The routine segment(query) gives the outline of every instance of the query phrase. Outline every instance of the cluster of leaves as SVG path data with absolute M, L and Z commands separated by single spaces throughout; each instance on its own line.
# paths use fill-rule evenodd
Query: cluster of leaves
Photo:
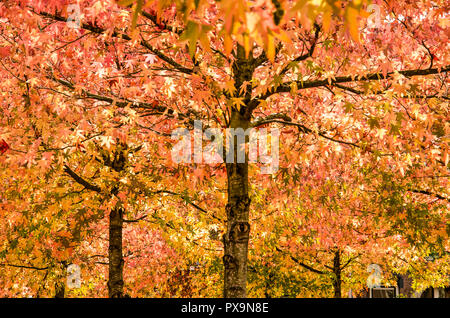
M 222 236 L 226 227 L 226 165 L 176 164 L 171 158 L 172 141 L 170 133 L 177 128 L 193 128 L 193 119 L 202 120 L 205 126 L 222 129 L 229 126 L 232 113 L 254 109 L 251 119 L 254 127 L 281 127 L 279 171 L 272 175 L 259 174 L 261 164 L 250 165 L 251 231 L 248 278 L 249 296 L 272 297 L 331 296 L 336 274 L 334 262 L 337 251 L 342 256 L 338 267 L 345 289 L 362 290 L 367 278 L 367 264 L 381 263 L 385 272 L 409 272 L 415 279 L 416 289 L 447 284 L 449 266 L 448 173 L 449 169 L 448 22 L 443 14 L 444 1 L 393 1 L 375 2 L 394 20 L 373 29 L 362 24 L 369 1 L 147 1 L 141 0 L 29 1 L 0 1 L 0 213 L 3 221 L 0 226 L 0 296 L 53 296 L 59 283 L 65 280 L 67 264 L 81 264 L 82 289 L 68 291 L 65 296 L 107 296 L 108 215 L 115 206 L 124 207 L 124 276 L 126 293 L 133 297 L 164 297 L 221 296 L 222 283 Z M 67 27 L 69 4 L 80 6 L 80 28 Z M 423 261 L 431 252 L 441 256 L 434 262 Z

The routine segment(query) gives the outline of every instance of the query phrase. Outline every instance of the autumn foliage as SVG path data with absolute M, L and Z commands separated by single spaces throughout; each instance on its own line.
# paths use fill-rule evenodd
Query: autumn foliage
M 52 0 L 46 1 L 0 0 L 0 273 L 0 297 L 345 297 L 350 289 L 357 292 L 366 288 L 370 263 L 382 266 L 384 285 L 392 284 L 399 273 L 412 276 L 415 290 L 449 285 L 449 174 L 450 162 L 449 88 L 450 56 L 448 6 L 447 1 L 398 1 L 178 0 L 174 1 L 142 0 Z M 278 170 L 270 174 L 261 173 L 264 162 L 175 163 L 171 152 L 178 140 L 171 135 L 177 128 L 193 132 L 196 119 L 207 129 L 274 128 L 280 129 Z M 73 287 L 66 272 L 70 264 L 79 266 L 80 287 Z

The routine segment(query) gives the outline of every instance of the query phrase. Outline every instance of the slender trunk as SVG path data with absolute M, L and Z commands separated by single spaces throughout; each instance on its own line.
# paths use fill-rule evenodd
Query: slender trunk
M 333 281 L 334 294 L 334 298 L 341 298 L 341 282 L 342 284 L 341 277 L 341 267 L 340 256 L 340 252 L 338 249 L 335 253 L 333 264 L 333 270 L 334 274 Z
M 126 297 L 123 292 L 124 281 L 123 280 L 123 272 L 124 262 L 122 248 L 123 242 L 122 238 L 123 222 L 123 218 L 124 210 L 119 203 L 111 210 L 109 217 L 109 250 L 108 248 L 109 264 L 108 293 L 110 298 L 119 298 Z M 126 144 L 121 144 L 119 148 L 111 154 L 114 156 L 104 156 L 104 160 L 105 164 L 117 172 L 121 172 L 125 169 L 126 159 L 125 148 L 126 150 Z M 111 190 L 111 194 L 117 195 L 119 189 L 117 185 Z
M 247 268 L 248 246 L 250 226 L 249 223 L 249 211 L 250 201 L 248 191 L 248 161 L 246 157 L 244 163 L 237 163 L 237 150 L 239 146 L 236 137 L 234 137 L 234 162 L 226 164 L 228 187 L 228 201 L 226 206 L 227 222 L 227 228 L 223 239 L 224 247 L 224 298 L 242 298 L 246 297 Z M 244 118 L 239 112 L 234 111 L 230 123 L 231 128 L 242 128 L 244 131 L 249 125 L 249 120 Z
M 63 298 L 65 297 L 66 283 L 68 279 L 68 275 L 67 270 L 68 267 L 66 262 L 62 261 L 59 265 L 60 268 L 64 274 L 60 275 L 58 280 L 56 281 L 55 285 L 55 289 L 54 298 Z M 47 271 L 44 278 L 44 282 L 47 277 L 49 272 Z
M 110 298 L 119 298 L 123 297 L 123 287 L 124 283 L 123 278 L 123 267 L 124 263 L 122 251 L 122 239 L 123 217 L 123 209 L 120 207 L 116 207 L 111 210 L 109 218 L 109 271 L 108 290 Z
M 271 295 L 271 289 L 273 282 L 273 275 L 274 274 L 270 273 L 267 278 L 265 284 L 265 290 L 264 294 L 265 298 L 272 298 Z
M 248 189 L 248 157 L 246 154 L 244 162 L 239 162 L 237 159 L 238 150 L 242 148 L 248 140 L 247 136 L 243 145 L 238 145 L 236 136 L 234 136 L 234 160 L 226 163 L 228 190 L 228 201 L 226 206 L 227 222 L 226 232 L 223 239 L 224 243 L 224 298 L 246 298 L 247 266 L 249 234 L 250 230 L 249 217 L 249 213 L 250 201 Z M 250 106 L 252 90 L 251 86 L 243 92 L 244 83 L 251 83 L 252 78 L 255 67 L 252 50 L 246 54 L 244 47 L 238 44 L 235 53 L 236 59 L 233 64 L 232 69 L 235 89 L 243 100 L 245 107 L 232 107 L 229 128 L 236 129 L 242 128 L 245 132 L 249 128 L 252 110 Z
M 65 283 L 63 282 L 59 282 L 55 284 L 55 293 L 54 298 L 64 298 L 65 296 Z

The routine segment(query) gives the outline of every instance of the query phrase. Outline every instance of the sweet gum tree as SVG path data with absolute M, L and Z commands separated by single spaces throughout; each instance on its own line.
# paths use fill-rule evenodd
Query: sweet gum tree
M 323 180 L 326 173 L 335 181 L 337 169 L 326 169 L 319 163 L 348 168 L 347 175 L 359 175 L 362 188 L 375 194 L 381 205 L 370 204 L 369 208 L 383 217 L 383 224 L 403 224 L 407 233 L 420 218 L 418 229 L 426 229 L 428 220 L 411 215 L 413 205 L 403 212 L 398 195 L 406 195 L 408 201 L 431 199 L 432 217 L 443 224 L 448 201 L 448 122 L 448 40 L 444 1 L 388 1 L 371 3 L 375 13 L 370 16 L 368 1 L 118 1 L 2 1 L 1 69 L 3 98 L 1 106 L 4 113 L 1 132 L 3 160 L 25 171 L 25 181 L 50 169 L 67 183 L 81 185 L 87 194 L 81 197 L 100 209 L 102 201 L 109 218 L 109 296 L 123 296 L 123 267 L 122 234 L 124 214 L 136 210 L 124 208 L 137 200 L 145 207 L 144 201 L 160 193 L 175 197 L 181 205 L 188 204 L 192 215 L 175 214 L 171 216 L 181 227 L 201 221 L 193 233 L 216 231 L 223 234 L 223 297 L 246 297 L 247 291 L 248 253 L 252 219 L 262 216 L 270 205 L 276 206 L 289 192 L 278 189 L 300 182 L 306 190 L 318 187 L 314 180 Z M 192 128 L 194 119 L 202 120 L 205 127 L 242 129 L 272 126 L 282 128 L 279 169 L 275 174 L 264 175 L 246 160 L 212 165 L 176 165 L 170 157 L 171 132 L 178 127 Z M 268 204 L 252 204 L 260 187 L 267 186 L 274 194 Z M 448 248 L 448 232 L 442 226 L 431 234 L 443 249 Z M 330 154 L 351 153 L 353 165 Z M 322 210 L 313 197 L 310 208 L 312 214 Z M 339 203 L 335 211 L 355 212 L 345 204 Z M 290 201 L 288 209 L 295 210 L 300 198 Z M 308 179 L 298 171 L 312 166 Z M 162 221 L 163 228 L 174 227 L 173 223 Z M 75 212 L 74 201 L 66 207 Z

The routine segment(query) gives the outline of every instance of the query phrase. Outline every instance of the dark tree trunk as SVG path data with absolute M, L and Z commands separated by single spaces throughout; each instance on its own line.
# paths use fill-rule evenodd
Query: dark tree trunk
M 108 251 L 109 263 L 108 293 L 110 298 L 118 298 L 127 297 L 123 291 L 124 284 L 123 277 L 123 269 L 124 265 L 123 252 L 123 242 L 122 238 L 123 222 L 124 209 L 121 206 L 119 202 L 111 211 L 109 217 L 109 247 Z M 126 147 L 126 144 L 121 144 L 120 148 L 113 152 L 113 158 L 108 157 L 104 157 L 105 164 L 119 173 L 125 169 L 126 159 L 125 151 Z M 112 195 L 117 195 L 118 191 L 119 191 L 118 186 L 114 186 L 111 192 Z
M 54 298 L 64 298 L 65 296 L 65 283 L 61 282 L 57 283 L 56 282 L 55 289 L 55 294 Z
M 341 282 L 342 284 L 341 277 L 341 269 L 340 252 L 338 249 L 335 253 L 333 264 L 333 270 L 334 274 L 333 281 L 334 294 L 334 298 L 341 298 Z
M 224 298 L 246 298 L 247 264 L 248 246 L 250 226 L 249 225 L 249 211 L 250 201 L 248 191 L 248 160 L 246 158 L 244 163 L 237 163 L 236 157 L 237 151 L 237 138 L 235 138 L 234 147 L 234 162 L 226 164 L 228 187 L 228 201 L 226 206 L 227 222 L 226 234 L 224 236 Z M 241 128 L 246 129 L 249 123 L 239 112 L 234 112 L 230 124 L 231 128 Z
M 223 238 L 224 248 L 224 298 L 246 298 L 247 266 L 249 234 L 250 230 L 249 217 L 250 200 L 248 189 L 248 157 L 246 154 L 244 162 L 238 162 L 236 156 L 239 148 L 244 145 L 237 145 L 237 138 L 234 136 L 234 162 L 226 162 L 228 199 L 226 210 L 227 219 L 226 232 Z M 230 120 L 228 128 L 247 130 L 250 126 L 250 122 L 252 110 L 251 103 L 251 84 L 245 93 L 241 90 L 243 83 L 250 83 L 252 78 L 255 67 L 252 50 L 246 55 L 243 47 L 238 44 L 235 54 L 236 59 L 233 64 L 232 68 L 235 88 L 245 105 L 238 110 L 234 105 L 232 108 Z M 249 139 L 245 137 L 245 143 Z
M 61 275 L 55 284 L 54 298 L 63 298 L 65 297 L 66 283 L 68 278 L 67 275 L 67 269 L 68 267 L 66 261 L 62 261 L 59 265 L 61 270 L 62 270 L 65 275 Z M 44 282 L 49 272 L 47 271 L 45 275 L 44 280 Z
M 122 240 L 123 218 L 124 210 L 121 206 L 119 201 L 111 210 L 109 217 L 109 243 L 108 254 L 109 262 L 108 293 L 110 298 L 114 298 L 129 297 L 123 294 L 123 288 L 124 284 L 123 277 L 123 273 L 124 261 L 122 251 Z M 119 143 L 116 150 L 110 152 L 101 151 L 100 153 L 102 160 L 96 158 L 106 166 L 120 173 L 125 170 L 126 164 L 126 153 L 127 145 L 124 143 Z M 64 168 L 65 172 L 70 176 L 78 183 L 88 189 L 102 194 L 102 189 L 96 185 L 88 182 L 78 175 L 66 165 Z M 118 194 L 119 188 L 117 179 L 117 184 L 112 188 L 110 193 L 111 197 Z
M 119 298 L 123 297 L 123 287 L 124 283 L 123 278 L 123 267 L 124 263 L 122 251 L 122 239 L 123 217 L 123 209 L 119 207 L 115 207 L 115 208 L 111 210 L 109 218 L 109 269 L 108 292 L 110 298 Z

